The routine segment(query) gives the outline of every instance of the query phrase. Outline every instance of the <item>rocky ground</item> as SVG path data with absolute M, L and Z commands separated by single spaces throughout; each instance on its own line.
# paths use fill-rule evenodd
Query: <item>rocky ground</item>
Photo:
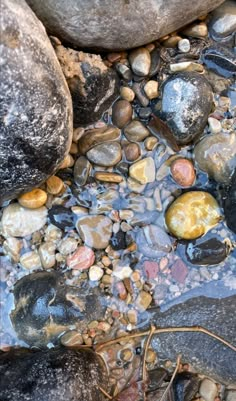
M 65 47 L 56 37 L 50 37 L 72 95 L 74 118 L 73 140 L 69 152 L 55 174 L 43 184 L 11 201 L 5 201 L 1 207 L 0 266 L 0 296 L 3 326 L 0 336 L 1 348 L 6 351 L 10 346 L 60 343 L 66 346 L 90 346 L 140 329 L 142 318 L 151 308 L 166 308 L 184 294 L 212 295 L 209 283 L 224 283 L 224 292 L 220 296 L 228 296 L 227 291 L 236 291 L 236 223 L 235 176 L 236 162 L 235 99 L 234 28 L 229 32 L 229 21 L 232 15 L 223 10 L 203 17 L 188 27 L 135 50 L 105 53 L 93 55 Z M 227 388 L 222 384 L 190 373 L 194 370 L 187 360 L 179 364 L 173 399 L 178 400 L 232 401 L 236 399 L 235 386 Z M 110 389 L 116 394 L 138 379 L 144 341 L 140 343 L 130 340 L 107 349 L 103 356 L 110 368 Z M 145 355 L 146 367 L 159 373 L 160 392 L 156 397 L 162 395 L 174 366 L 173 361 L 160 361 L 155 350 L 150 346 Z M 116 400 L 138 400 L 140 395 L 135 386 L 135 391 L 121 395 Z M 58 299 L 55 310 L 49 311 L 52 287 Z M 47 308 L 47 315 L 38 306 L 42 299 Z M 185 387 L 185 397 L 177 394 L 183 383 Z M 223 14 L 226 18 L 222 24 L 218 23 Z M 65 282 L 61 288 L 61 277 Z

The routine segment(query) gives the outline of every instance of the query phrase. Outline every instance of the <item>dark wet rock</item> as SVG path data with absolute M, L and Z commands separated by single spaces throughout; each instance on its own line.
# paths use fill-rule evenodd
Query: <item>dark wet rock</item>
M 117 250 L 126 249 L 127 246 L 126 241 L 126 233 L 121 230 L 120 229 L 117 233 L 113 234 L 110 240 L 110 244 L 114 250 Z
M 86 184 L 90 170 L 91 170 L 91 165 L 87 158 L 83 156 L 80 156 L 76 161 L 74 167 L 74 179 L 75 183 L 79 186 L 82 186 Z
M 15 307 L 11 314 L 11 320 L 14 328 L 19 338 L 28 344 L 41 345 L 45 346 L 49 342 L 56 341 L 58 336 L 73 325 L 78 324 L 80 328 L 85 327 L 91 321 L 103 317 L 104 309 L 100 302 L 98 291 L 85 287 L 81 288 L 70 286 L 66 284 L 66 279 L 61 273 L 55 272 L 37 272 L 26 276 L 19 280 L 14 287 L 14 303 Z
M 50 42 L 41 24 L 24 1 L 16 0 L 2 0 L 1 5 L 1 30 L 0 34 L 1 52 L 1 79 L 0 102 L 1 106 L 0 119 L 0 201 L 11 198 L 24 191 L 28 191 L 37 186 L 55 172 L 57 167 L 61 163 L 69 149 L 72 136 L 72 108 L 69 90 Z
M 196 146 L 194 150 L 195 159 L 197 162 L 200 169 L 208 173 L 209 177 L 214 179 L 217 183 L 229 184 L 231 177 L 236 166 L 236 133 L 220 133 L 218 134 L 208 135 L 201 140 Z M 222 148 L 224 150 L 222 153 Z
M 184 371 L 185 372 L 178 373 L 173 383 L 175 401 L 191 401 L 195 397 L 198 390 L 200 381 L 199 377 L 195 374 L 190 372 Z
M 150 54 L 151 58 L 151 64 L 149 72 L 149 76 L 152 77 L 157 74 L 160 68 L 161 61 L 160 56 L 160 51 L 158 49 L 154 49 Z
M 60 349 L 52 349 L 45 351 L 30 352 L 26 350 L 18 350 L 2 353 L 0 356 L 0 395 L 1 401 L 8 401 L 12 400 L 17 401 L 80 401 L 104 401 L 105 399 L 103 395 L 99 389 L 99 385 L 106 389 L 107 381 L 105 367 L 100 357 L 90 350 L 75 350 L 62 348 Z
M 36 14 L 42 21 L 50 33 L 58 36 L 61 40 L 72 44 L 73 46 L 93 49 L 118 50 L 137 47 L 155 40 L 184 26 L 194 20 L 198 17 L 204 15 L 222 3 L 222 0 L 200 0 L 194 3 L 190 3 L 186 0 L 179 2 L 160 0 L 151 1 L 147 0 L 137 0 L 133 1 L 123 0 L 117 0 L 117 2 L 88 0 L 86 2 L 82 0 L 70 0 L 65 3 L 63 0 L 49 0 L 46 5 L 44 0 L 27 0 L 29 5 L 31 5 Z
M 112 125 L 108 125 L 101 128 L 94 129 L 86 131 L 86 134 L 82 136 L 82 137 L 78 142 L 79 151 L 83 154 L 85 154 L 96 145 L 104 143 L 110 141 L 116 141 L 120 139 L 120 130 Z
M 74 216 L 73 212 L 69 209 L 61 205 L 54 205 L 48 212 L 48 216 L 50 220 L 51 224 L 52 224 L 59 228 L 63 230 L 68 231 L 74 227 L 75 225 L 74 220 Z
M 216 238 L 212 238 L 208 240 L 200 243 L 193 244 L 195 243 L 189 243 L 186 248 L 186 252 L 187 258 L 192 264 L 201 265 L 216 265 L 222 262 L 227 256 L 227 245 Z
M 236 364 L 235 351 L 213 338 L 206 334 L 197 332 L 175 333 L 160 333 L 152 339 L 152 348 L 157 352 L 160 359 L 169 359 L 176 362 L 177 355 L 181 354 L 183 359 L 189 362 L 195 370 L 201 374 L 206 375 L 214 379 L 218 382 L 226 384 L 235 384 L 236 380 Z M 235 336 L 235 310 L 236 294 L 222 299 L 207 298 L 203 296 L 190 299 L 185 302 L 172 307 L 165 312 L 154 312 L 152 319 L 153 323 L 159 327 L 201 326 L 220 336 L 236 347 Z M 150 327 L 150 318 L 148 322 L 148 327 Z
M 54 47 L 72 96 L 73 107 L 74 127 L 82 126 L 93 123 L 100 119 L 105 111 L 109 108 L 118 95 L 118 74 L 112 69 L 107 67 L 103 62 L 100 55 L 89 54 L 84 52 L 66 48 L 60 45 Z
M 236 30 L 236 8 L 235 1 L 225 1 L 223 4 L 212 12 L 209 26 L 210 28 L 210 33 L 214 40 L 220 40 L 225 39 L 231 36 Z
M 218 46 L 207 47 L 202 53 L 202 59 L 203 63 L 207 66 L 207 68 L 219 75 L 227 78 L 236 77 L 236 67 L 235 56 L 234 52 L 224 46 L 216 45 Z
M 131 104 L 126 100 L 119 100 L 113 105 L 112 112 L 112 118 L 113 124 L 119 128 L 123 128 L 125 126 L 131 121 L 133 112 Z
M 236 233 L 236 169 L 232 178 L 230 188 L 226 196 L 226 198 L 224 204 L 224 210 L 226 222 L 228 227 L 235 233 Z
M 174 74 L 164 83 L 162 101 L 161 118 L 166 121 L 169 127 L 173 132 L 178 144 L 183 145 L 193 141 L 197 136 L 201 134 L 207 122 L 208 116 L 211 110 L 213 98 L 212 90 L 206 79 L 200 74 L 192 72 L 186 72 L 184 73 Z
M 151 107 L 141 107 L 138 112 L 139 117 L 142 119 L 147 119 L 151 116 L 152 112 L 152 111 Z

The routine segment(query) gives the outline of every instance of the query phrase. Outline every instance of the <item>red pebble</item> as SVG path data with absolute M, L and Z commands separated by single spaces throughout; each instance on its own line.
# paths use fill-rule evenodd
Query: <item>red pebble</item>
M 186 277 L 188 273 L 188 269 L 184 262 L 180 259 L 179 259 L 175 261 L 171 268 L 171 274 L 174 279 L 178 282 L 182 284 L 185 282 Z
M 157 262 L 153 261 L 145 261 L 144 264 L 144 270 L 146 275 L 148 279 L 152 279 L 156 278 L 159 270 L 159 266 Z
M 87 269 L 94 264 L 95 259 L 95 255 L 92 249 L 86 246 L 81 246 L 70 256 L 66 258 L 67 266 L 72 269 L 76 269 L 83 270 Z

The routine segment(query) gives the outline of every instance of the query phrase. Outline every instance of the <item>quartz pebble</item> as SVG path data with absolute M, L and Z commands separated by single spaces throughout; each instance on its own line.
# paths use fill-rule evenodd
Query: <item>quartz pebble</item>
M 199 390 L 199 393 L 204 400 L 205 401 L 214 401 L 216 396 L 217 396 L 218 392 L 217 386 L 214 382 L 209 379 L 206 378 L 202 380 Z
M 178 43 L 178 49 L 183 53 L 188 53 L 190 50 L 190 41 L 187 39 L 181 39 Z
M 129 102 L 132 102 L 133 101 L 135 97 L 135 93 L 134 92 L 131 88 L 123 86 L 123 87 L 120 88 L 120 94 L 121 98 Z
M 86 183 L 91 169 L 91 165 L 87 158 L 85 156 L 81 156 L 76 160 L 73 171 L 75 184 L 76 183 L 79 186 L 84 186 Z
M 2 224 L 2 231 L 4 236 L 19 237 L 24 237 L 32 234 L 36 231 L 40 230 L 46 223 L 47 215 L 47 210 L 44 206 L 40 208 L 34 210 L 25 208 L 21 206 L 17 203 L 13 203 L 3 209 Z
M 10 237 L 6 239 L 3 244 L 4 253 L 8 254 L 15 263 L 19 262 L 21 249 L 22 249 L 22 241 L 18 239 L 13 237 Z
M 48 193 L 53 195 L 57 195 L 62 191 L 64 187 L 64 183 L 63 182 L 60 178 L 56 176 L 51 176 L 46 182 L 47 187 L 47 191 Z
M 35 251 L 31 251 L 24 253 L 20 258 L 20 263 L 22 267 L 28 270 L 30 270 L 37 269 L 41 267 L 41 262 L 39 254 Z
M 96 265 L 94 265 L 90 267 L 89 272 L 89 279 L 92 281 L 99 281 L 102 277 L 104 273 L 103 269 L 100 267 Z
M 153 158 L 149 157 L 147 157 L 131 165 L 130 169 L 129 170 L 130 177 L 131 177 L 136 180 L 141 184 L 146 184 L 155 181 L 155 164 Z
M 127 161 L 133 161 L 137 160 L 140 156 L 141 152 L 140 146 L 138 144 L 134 143 L 130 143 L 124 147 L 124 151 L 125 155 Z
M 148 129 L 139 121 L 138 120 L 134 120 L 131 122 L 125 127 L 124 132 L 125 135 L 128 140 L 132 142 L 140 142 L 144 140 L 150 133 Z
M 145 93 L 150 100 L 151 100 L 157 97 L 158 95 L 158 82 L 153 80 L 150 80 L 145 84 L 144 89 Z
M 145 291 L 140 291 L 140 292 L 135 302 L 137 308 L 141 311 L 143 311 L 147 309 L 150 305 L 152 301 L 152 296 L 148 293 Z
M 95 260 L 95 255 L 92 249 L 86 246 L 81 246 L 70 256 L 68 256 L 66 261 L 67 265 L 70 269 L 83 270 L 87 269 L 91 266 L 92 266 Z
M 112 221 L 108 217 L 100 215 L 92 215 L 79 218 L 77 222 L 76 227 L 82 239 L 86 244 L 92 248 L 99 249 L 105 249 L 108 245 L 111 237 L 112 231 Z
M 113 124 L 119 128 L 123 128 L 125 126 L 131 121 L 133 112 L 131 104 L 126 100 L 119 100 L 113 105 L 112 112 L 112 118 Z
M 178 238 L 187 239 L 194 239 L 203 235 L 218 223 L 221 219 L 220 210 L 217 201 L 209 193 L 201 191 L 190 191 L 179 196 L 171 205 L 166 212 L 165 219 L 167 227 L 172 234 Z
M 56 260 L 55 253 L 56 247 L 54 243 L 49 241 L 40 245 L 39 250 L 39 254 L 40 258 L 43 268 L 48 269 L 52 268 L 56 264 Z
M 194 167 L 191 161 L 187 159 L 179 158 L 172 162 L 170 169 L 173 178 L 176 183 L 183 187 L 188 187 L 193 185 L 195 181 L 195 172 Z
M 221 122 L 215 118 L 211 117 L 209 117 L 208 120 L 209 128 L 212 134 L 216 134 L 221 132 L 222 129 Z
M 72 253 L 76 250 L 78 243 L 78 241 L 74 238 L 69 237 L 67 238 L 63 238 L 58 247 L 59 252 L 63 255 L 66 256 Z
M 31 209 L 37 209 L 41 207 L 45 204 L 47 200 L 47 196 L 46 192 L 38 188 L 36 188 L 31 191 L 26 193 L 19 196 L 18 201 L 21 206 Z
M 151 59 L 149 51 L 145 48 L 137 48 L 139 49 L 132 50 L 129 55 L 129 61 L 132 69 L 135 74 L 139 76 L 147 76 L 149 72 L 151 64 Z
M 132 270 L 128 265 L 122 265 L 118 263 L 113 266 L 113 271 L 112 275 L 121 280 L 123 280 L 130 277 L 133 271 Z

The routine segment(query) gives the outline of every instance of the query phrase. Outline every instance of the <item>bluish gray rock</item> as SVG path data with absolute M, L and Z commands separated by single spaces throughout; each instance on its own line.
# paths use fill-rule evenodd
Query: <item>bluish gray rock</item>
M 182 27 L 199 17 L 207 13 L 215 8 L 223 2 L 222 0 L 200 0 L 193 2 L 186 0 L 117 0 L 113 1 L 109 0 L 46 0 L 27 0 L 28 3 L 42 21 L 50 33 L 57 36 L 63 41 L 77 47 L 81 47 L 93 49 L 118 50 L 137 47 L 157 39 Z
M 71 97 L 66 82 L 51 44 L 41 23 L 23 0 L 1 0 L 0 48 L 1 68 L 0 99 L 0 203 L 6 199 L 13 198 L 23 191 L 27 191 L 38 185 L 52 175 L 65 156 L 70 146 L 72 134 L 72 108 Z

